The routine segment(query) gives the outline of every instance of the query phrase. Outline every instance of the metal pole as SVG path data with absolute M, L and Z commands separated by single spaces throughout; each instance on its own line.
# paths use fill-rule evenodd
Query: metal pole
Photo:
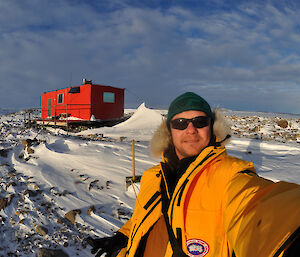
M 68 130 L 69 132 L 68 125 L 68 106 L 66 103 L 66 120 L 67 132 L 67 136 L 68 134 Z
M 48 109 L 46 110 L 46 108 L 42 107 L 41 110 L 43 113 L 42 115 L 44 115 L 42 116 L 42 120 L 43 120 L 43 129 L 44 129 L 44 125 L 45 125 L 45 115 L 46 115 L 46 113 L 48 111 Z M 45 111 L 46 110 L 46 111 Z
M 132 143 L 132 163 L 133 175 L 132 180 L 134 183 L 135 179 L 135 142 L 133 138 Z
M 56 129 L 56 105 L 54 105 L 54 126 Z
M 31 112 L 29 110 L 29 117 L 27 118 L 29 118 L 28 122 L 28 126 L 31 127 Z

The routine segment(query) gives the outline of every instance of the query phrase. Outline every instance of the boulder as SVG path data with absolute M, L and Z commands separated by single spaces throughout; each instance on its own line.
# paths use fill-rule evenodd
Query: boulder
M 288 121 L 284 119 L 283 120 L 279 120 L 277 123 L 277 125 L 281 127 L 282 128 L 287 128 L 288 126 Z

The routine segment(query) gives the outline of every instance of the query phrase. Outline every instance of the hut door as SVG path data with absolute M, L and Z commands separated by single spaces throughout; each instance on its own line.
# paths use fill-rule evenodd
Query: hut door
M 51 117 L 52 115 L 52 99 L 48 99 L 48 117 Z

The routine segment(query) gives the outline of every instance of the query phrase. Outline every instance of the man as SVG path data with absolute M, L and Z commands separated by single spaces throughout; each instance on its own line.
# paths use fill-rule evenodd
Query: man
M 93 247 L 92 251 L 98 257 L 104 253 L 108 256 L 149 257 L 193 256 L 198 257 L 276 257 L 280 256 L 289 257 L 300 256 L 300 186 L 295 184 L 283 182 L 275 183 L 257 176 L 253 164 L 227 155 L 224 145 L 229 138 L 229 128 L 222 116 L 218 111 L 213 112 L 207 102 L 201 97 L 188 91 L 174 100 L 169 107 L 167 118 L 155 134 L 151 143 L 151 148 L 154 154 L 163 154 L 161 163 L 144 172 L 141 182 L 140 190 L 132 217 L 114 236 L 98 239 L 87 239 Z

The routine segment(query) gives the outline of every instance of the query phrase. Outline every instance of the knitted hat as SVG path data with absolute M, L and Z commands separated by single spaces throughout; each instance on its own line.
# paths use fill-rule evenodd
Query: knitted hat
M 200 96 L 192 92 L 187 92 L 179 96 L 174 100 L 172 102 L 170 105 L 168 110 L 167 121 L 168 127 L 172 118 L 176 115 L 182 112 L 187 111 L 193 110 L 196 111 L 200 111 L 204 112 L 207 116 L 213 119 L 213 114 L 209 104 L 208 105 L 207 101 Z

